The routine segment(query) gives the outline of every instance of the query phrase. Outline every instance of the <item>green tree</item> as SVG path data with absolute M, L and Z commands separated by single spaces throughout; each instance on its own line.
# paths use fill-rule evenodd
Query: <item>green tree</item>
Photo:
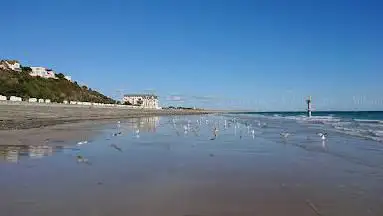
M 55 76 L 57 76 L 57 78 L 61 79 L 65 79 L 65 75 L 61 73 L 59 73 Z
M 32 72 L 32 69 L 29 67 L 21 67 L 22 72 L 27 72 L 28 73 Z

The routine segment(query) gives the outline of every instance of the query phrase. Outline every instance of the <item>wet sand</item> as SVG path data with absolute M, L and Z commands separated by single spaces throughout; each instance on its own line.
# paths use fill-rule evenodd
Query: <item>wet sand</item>
M 68 142 L 76 143 L 80 141 L 89 140 L 101 130 L 103 125 L 114 123 L 117 121 L 107 120 L 96 120 L 94 121 L 84 121 L 75 123 L 71 123 L 52 125 L 46 127 L 38 128 L 33 128 L 17 130 L 0 130 L 0 146 L 14 146 L 31 145 L 35 146 L 42 145 L 48 145 L 53 146 L 57 144 L 60 145 L 61 143 Z
M 20 154 L 17 162 L 0 161 L 0 203 L 1 215 L 26 215 L 30 216 L 59 215 L 131 215 L 150 216 L 154 215 L 173 216 L 225 216 L 238 215 L 242 216 L 267 215 L 315 216 L 320 215 L 333 216 L 383 215 L 383 199 L 381 195 L 383 191 L 383 172 L 379 164 L 363 163 L 350 153 L 339 158 L 337 143 L 330 140 L 324 145 L 321 141 L 312 140 L 308 142 L 300 142 L 298 136 L 284 141 L 277 135 L 273 137 L 273 124 L 266 128 L 257 128 L 255 138 L 246 132 L 245 125 L 237 129 L 232 126 L 224 129 L 221 121 L 217 138 L 212 140 L 212 131 L 221 117 L 210 116 L 207 123 L 199 124 L 195 123 L 199 117 L 180 117 L 174 125 L 169 117 L 151 117 L 124 120 L 119 127 L 116 123 L 99 126 L 90 143 L 73 148 L 67 147 L 72 142 L 62 143 L 62 147 L 39 159 L 26 153 Z M 87 159 L 87 163 L 77 161 L 77 155 Z M 185 133 L 186 119 L 191 121 L 190 127 Z M 368 151 L 361 150 L 368 157 Z M 135 133 L 138 127 L 141 133 Z M 121 132 L 117 137 L 112 135 Z
M 149 116 L 172 115 L 189 115 L 213 113 L 217 113 L 222 111 L 204 110 L 166 110 L 144 109 L 132 109 L 117 107 L 100 107 L 75 105 L 53 104 L 25 103 L 27 102 L 0 102 L 0 130 L 21 129 L 37 128 L 66 123 L 71 123 L 89 120 L 101 120 L 116 119 L 136 117 Z

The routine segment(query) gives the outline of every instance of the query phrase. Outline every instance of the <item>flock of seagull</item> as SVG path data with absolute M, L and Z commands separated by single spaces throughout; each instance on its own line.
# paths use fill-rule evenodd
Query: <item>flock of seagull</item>
M 199 126 L 205 124 L 208 126 L 212 126 L 213 136 L 210 140 L 214 140 L 217 138 L 221 122 L 223 121 L 223 129 L 227 129 L 232 126 L 234 126 L 234 133 L 236 136 L 238 129 L 240 132 L 240 138 L 244 137 L 243 136 L 241 125 L 245 125 L 245 127 L 247 130 L 247 134 L 250 134 L 253 138 L 254 140 L 256 133 L 255 127 L 251 124 L 246 123 L 242 124 L 236 118 L 228 119 L 230 120 L 225 119 L 213 121 L 211 121 L 202 117 L 201 118 L 196 120 L 196 126 L 192 127 L 191 125 L 191 121 L 190 120 L 186 120 L 187 124 L 183 124 L 184 134 L 186 134 L 190 131 L 197 132 L 195 131 L 199 130 Z M 255 125 L 259 128 L 266 128 L 268 127 L 267 123 L 262 122 L 257 120 Z M 322 139 L 320 140 L 325 141 L 327 137 L 327 133 L 323 132 L 321 132 L 316 134 Z M 178 121 L 174 118 L 170 121 L 173 123 L 173 127 L 176 131 L 176 132 L 179 136 L 179 133 L 177 129 L 177 125 Z M 280 135 L 283 139 L 287 139 L 291 134 L 285 131 L 280 133 Z M 180 122 L 180 123 L 185 122 L 185 120 L 181 121 Z
M 183 120 L 172 118 L 169 123 L 173 125 L 173 128 L 178 136 L 180 136 L 179 127 L 177 126 L 182 125 L 183 131 L 186 136 L 191 130 L 197 136 L 199 136 L 199 131 L 202 126 L 205 125 L 209 128 L 212 128 L 212 136 L 209 140 L 215 140 L 218 136 L 220 127 L 223 121 L 223 131 L 233 126 L 234 130 L 234 135 L 236 135 L 238 130 L 239 130 L 241 140 L 243 136 L 243 129 L 247 129 L 247 134 L 251 136 L 254 139 L 256 135 L 256 128 L 251 124 L 246 123 L 242 123 L 236 118 L 229 119 L 225 119 L 223 116 L 221 120 L 210 120 L 205 117 L 201 117 L 196 120 L 196 124 L 192 124 L 192 121 L 187 119 Z M 114 136 L 118 136 L 122 134 L 121 127 L 121 122 L 117 120 L 117 131 L 111 135 Z M 138 126 L 135 126 L 133 133 L 135 138 L 140 138 L 140 130 Z M 281 138 L 285 140 L 292 135 L 288 132 L 284 131 L 280 133 Z M 317 134 L 324 143 L 327 137 L 327 133 L 323 132 L 317 133 Z M 255 124 L 259 128 L 267 128 L 268 125 L 259 121 L 256 121 Z M 87 159 L 81 156 L 77 156 L 77 161 L 84 163 L 89 163 Z M 109 146 L 121 152 L 123 151 L 120 147 L 115 144 L 112 144 Z M 78 146 L 83 145 L 89 142 L 85 140 L 77 143 Z

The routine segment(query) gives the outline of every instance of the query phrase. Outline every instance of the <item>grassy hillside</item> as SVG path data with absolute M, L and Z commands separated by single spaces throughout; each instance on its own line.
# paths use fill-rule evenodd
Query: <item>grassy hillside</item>
M 82 101 L 104 103 L 114 103 L 114 100 L 104 95 L 85 86 L 80 86 L 75 82 L 73 83 L 65 79 L 61 73 L 58 79 L 47 79 L 39 77 L 31 77 L 27 71 L 19 72 L 9 71 L 0 69 L 0 95 L 11 96 L 16 96 L 24 98 L 35 98 L 50 99 L 54 102 L 62 102 L 63 100 L 76 101 Z

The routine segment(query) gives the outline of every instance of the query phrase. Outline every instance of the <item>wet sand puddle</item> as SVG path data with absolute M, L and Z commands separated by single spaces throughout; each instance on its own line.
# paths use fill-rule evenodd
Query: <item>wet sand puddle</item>
M 106 125 L 102 132 L 87 140 L 80 140 L 70 143 L 54 141 L 48 141 L 40 146 L 0 146 L 0 203 L 1 215 L 149 215 L 179 216 L 194 215 L 204 216 L 251 215 L 383 215 L 383 185 L 383 169 L 381 163 L 381 149 L 376 142 L 330 133 L 327 140 L 322 141 L 316 134 L 319 130 L 278 122 L 256 122 L 213 115 L 188 117 L 150 117 L 124 120 Z M 281 136 L 283 131 L 290 136 Z

